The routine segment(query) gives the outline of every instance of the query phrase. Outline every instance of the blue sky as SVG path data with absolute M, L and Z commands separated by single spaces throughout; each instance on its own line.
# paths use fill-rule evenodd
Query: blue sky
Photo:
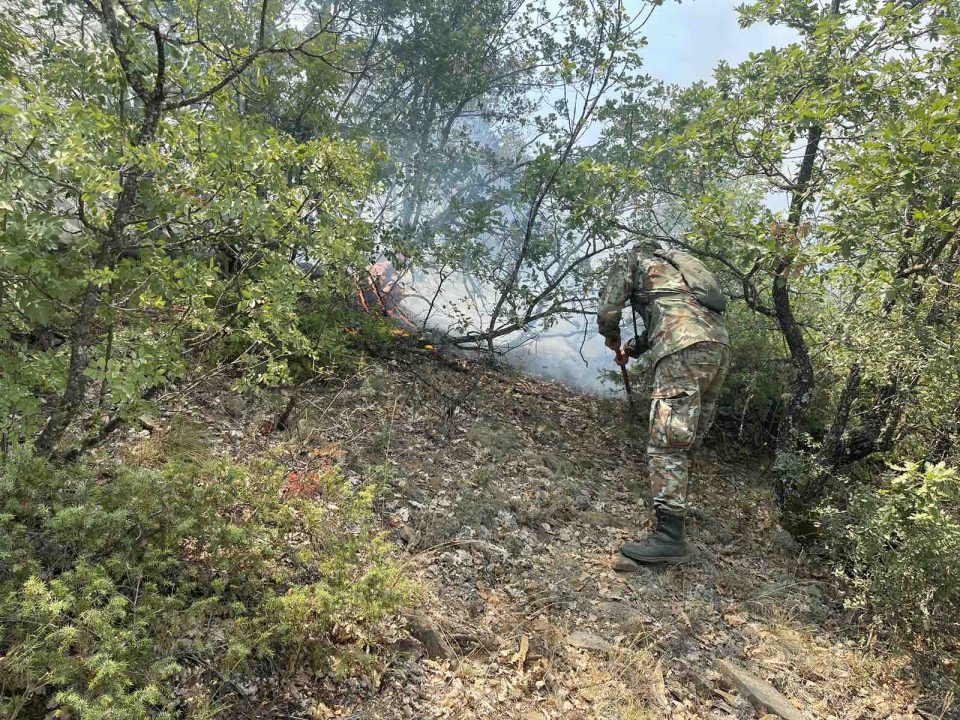
M 653 76 L 664 81 L 686 85 L 696 81 L 711 79 L 714 68 L 721 59 L 733 64 L 747 58 L 750 53 L 774 46 L 784 46 L 794 38 L 794 32 L 786 28 L 763 25 L 742 29 L 738 26 L 738 17 L 735 9 L 741 0 L 695 0 L 679 3 L 674 0 L 666 0 L 663 6 L 657 8 L 643 30 L 649 42 L 643 53 L 646 70 Z M 628 7 L 632 10 L 642 9 L 639 0 L 628 0 Z

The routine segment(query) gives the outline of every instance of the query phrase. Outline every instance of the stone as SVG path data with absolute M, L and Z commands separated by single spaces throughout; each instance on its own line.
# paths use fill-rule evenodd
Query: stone
M 222 401 L 222 407 L 229 416 L 236 418 L 242 417 L 246 412 L 248 407 L 243 397 L 236 395 L 226 395 Z
M 643 568 L 643 566 L 636 562 L 617 552 L 611 559 L 611 566 L 613 570 L 620 572 L 640 572 Z
M 406 525 L 403 525 L 398 528 L 397 533 L 398 539 L 406 545 L 415 545 L 418 539 L 418 533 Z
M 567 644 L 575 648 L 589 650 L 599 652 L 610 652 L 615 650 L 615 646 L 602 637 L 594 633 L 587 631 L 577 631 L 570 634 L 566 639 Z
M 443 636 L 435 622 L 427 616 L 419 613 L 414 613 L 407 616 L 407 621 L 410 635 L 422 644 L 428 657 L 435 659 L 452 659 L 456 658 L 456 653 Z
M 786 553 L 791 554 L 796 553 L 800 550 L 800 545 L 794 537 L 785 529 L 781 525 L 776 525 L 768 530 L 768 535 L 772 544 L 778 547 Z
M 588 492 L 582 492 L 573 498 L 572 503 L 575 510 L 580 511 L 588 511 L 595 504 L 593 499 Z
M 718 669 L 731 685 L 748 698 L 752 704 L 763 710 L 776 715 L 785 720 L 805 720 L 803 715 L 786 697 L 767 682 L 753 675 L 738 665 L 728 660 L 719 660 Z

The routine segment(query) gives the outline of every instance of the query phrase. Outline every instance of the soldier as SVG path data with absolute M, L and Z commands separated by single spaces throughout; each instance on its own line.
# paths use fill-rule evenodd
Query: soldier
M 598 312 L 598 325 L 608 347 L 617 352 L 619 365 L 648 352 L 654 371 L 647 460 L 657 522 L 655 530 L 640 542 L 624 544 L 620 553 L 640 563 L 682 563 L 691 557 L 684 535 L 686 499 L 692 451 L 700 445 L 713 422 L 719 393 L 730 363 L 729 340 L 722 315 L 726 302 L 715 277 L 700 261 L 685 252 L 639 246 L 612 269 Z M 621 353 L 620 323 L 623 307 L 629 302 L 643 321 L 644 329 Z

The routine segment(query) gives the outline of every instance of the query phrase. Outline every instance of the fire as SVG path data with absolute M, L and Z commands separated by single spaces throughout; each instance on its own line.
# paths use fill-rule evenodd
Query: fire
M 401 273 L 397 271 L 393 263 L 389 258 L 384 257 L 367 267 L 361 277 L 355 279 L 358 305 L 366 312 L 375 313 L 398 320 L 408 325 L 413 326 L 399 308 L 404 296 L 403 290 L 398 283 Z

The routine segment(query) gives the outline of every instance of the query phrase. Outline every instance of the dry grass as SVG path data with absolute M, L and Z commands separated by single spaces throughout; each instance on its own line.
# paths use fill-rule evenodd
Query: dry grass
M 208 430 L 206 426 L 184 415 L 175 415 L 164 425 L 151 432 L 144 438 L 123 448 L 123 458 L 127 463 L 148 467 L 158 467 L 171 460 L 177 460 L 189 462 L 201 462 L 211 457 L 211 447 Z
M 409 573 L 424 585 L 417 607 L 430 615 L 459 654 L 455 662 L 410 658 L 418 679 L 391 686 L 350 715 L 365 720 L 425 719 L 502 720 L 716 720 L 757 715 L 713 670 L 718 659 L 733 659 L 782 690 L 818 720 L 925 720 L 915 706 L 923 692 L 902 661 L 866 644 L 823 590 L 827 581 L 797 548 L 782 538 L 768 483 L 758 465 L 743 458 L 721 463 L 710 451 L 700 457 L 693 502 L 700 512 L 690 533 L 701 560 L 685 568 L 620 577 L 608 567 L 610 552 L 645 526 L 646 511 L 633 488 L 644 486 L 642 431 L 624 421 L 622 406 L 585 397 L 555 385 L 473 366 L 465 373 L 421 359 L 377 370 L 374 381 L 315 390 L 305 398 L 299 425 L 307 431 L 289 439 L 289 468 L 303 472 L 316 448 L 333 443 L 347 453 L 339 465 L 355 484 L 368 482 L 374 465 L 390 469 L 378 507 L 386 528 L 406 544 Z M 576 629 L 597 633 L 614 646 L 608 653 L 577 649 L 566 643 Z M 159 458 L 171 441 L 147 437 L 140 452 Z M 629 621 L 601 611 L 613 603 L 633 614 Z M 529 645 L 527 660 L 519 665 L 517 655 L 525 636 Z M 397 708 L 403 703 L 414 715 L 402 715 Z

